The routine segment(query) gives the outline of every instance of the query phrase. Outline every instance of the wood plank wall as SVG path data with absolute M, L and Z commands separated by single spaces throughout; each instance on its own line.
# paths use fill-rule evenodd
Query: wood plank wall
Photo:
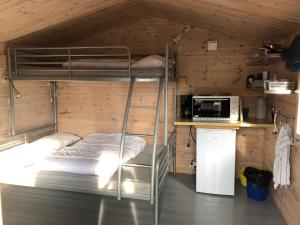
M 19 81 L 15 82 L 15 86 L 22 95 L 21 99 L 15 99 L 16 128 L 16 131 L 23 131 L 27 130 L 48 124 L 52 122 L 51 100 L 50 95 L 50 88 L 48 82 L 38 82 L 34 81 L 34 82 Z
M 15 99 L 16 130 L 16 132 L 23 131 L 29 129 L 35 128 L 46 124 L 51 122 L 52 118 L 50 96 L 50 91 L 49 86 L 47 82 L 33 82 L 19 81 L 15 82 L 15 86 L 22 96 L 21 99 Z M 8 93 L 8 84 L 6 80 L 4 80 L 4 76 L 7 71 L 6 64 L 6 56 L 2 54 L 0 57 L 0 113 L 0 140 L 7 137 L 9 134 L 10 123 Z
M 300 134 L 297 134 L 296 130 L 296 126 L 298 98 L 298 94 L 294 94 L 290 95 L 270 95 L 268 98 L 268 104 L 273 105 L 284 114 L 291 117 L 290 124 L 294 132 L 295 145 L 296 146 L 292 147 L 290 158 L 291 164 L 291 185 L 287 188 L 280 188 L 272 192 L 273 197 L 278 207 L 282 213 L 288 225 L 293 225 L 300 224 L 300 213 L 299 215 L 300 204 L 300 154 L 299 150 L 300 146 Z M 275 146 L 277 135 L 272 135 L 272 129 L 266 129 L 265 135 L 264 148 L 264 157 L 263 162 L 265 168 L 272 171 L 275 153 Z M 276 65 L 268 68 L 273 73 L 277 73 L 279 77 L 288 79 L 293 80 L 297 82 L 298 78 L 298 74 L 289 72 L 285 70 L 283 62 Z M 285 121 L 285 119 L 278 117 L 278 125 L 280 128 L 280 120 Z
M 189 93 L 210 95 L 215 94 L 231 94 L 241 96 L 246 106 L 250 108 L 250 116 L 254 116 L 255 106 L 255 98 L 263 93 L 245 89 L 246 76 L 261 71 L 262 67 L 247 67 L 246 62 L 249 56 L 253 55 L 262 43 L 245 41 L 234 37 L 195 28 L 191 33 L 188 33 L 183 42 L 179 62 L 180 79 L 178 91 L 180 95 Z M 59 108 L 59 128 L 64 131 L 74 132 L 83 136 L 90 132 L 99 131 L 109 132 L 121 129 L 123 108 L 127 91 L 127 86 L 109 83 L 105 84 L 59 83 L 59 88 L 60 95 L 58 100 Z M 69 46 L 84 45 L 125 45 L 129 47 L 133 54 L 145 55 L 150 54 L 164 54 L 165 44 L 182 31 L 183 25 L 165 20 L 153 18 L 141 20 L 127 26 L 118 27 L 105 32 L 100 32 L 79 41 L 73 42 L 69 39 Z M 237 158 L 238 166 L 249 165 L 262 167 L 264 129 L 239 129 L 238 134 L 238 145 Z M 189 127 L 179 127 L 178 132 L 177 158 L 178 172 L 193 173 L 189 166 L 191 160 L 195 158 L 195 146 L 187 147 Z M 207 40 L 218 40 L 218 52 L 207 52 Z M 139 113 L 136 123 L 143 126 L 141 121 L 150 118 L 148 112 Z M 145 90 L 146 95 L 150 95 L 151 90 Z
M 123 123 L 125 106 L 126 106 L 129 84 L 118 82 L 58 82 L 58 100 L 59 130 L 61 131 L 74 133 L 83 137 L 91 133 L 102 132 L 112 133 L 113 132 L 121 132 Z M 153 134 L 155 115 L 155 109 L 131 108 L 129 115 L 128 132 L 133 133 L 146 134 L 150 135 Z M 157 100 L 158 82 L 145 84 L 137 83 L 134 86 L 132 102 L 135 105 L 143 105 L 156 106 Z M 169 89 L 169 131 L 171 132 L 173 127 L 171 122 L 174 120 L 173 106 L 174 100 L 171 86 Z M 163 125 L 163 105 L 161 105 L 160 122 L 159 130 L 160 136 L 160 143 L 162 143 Z M 163 98 L 161 98 L 161 104 L 163 104 Z

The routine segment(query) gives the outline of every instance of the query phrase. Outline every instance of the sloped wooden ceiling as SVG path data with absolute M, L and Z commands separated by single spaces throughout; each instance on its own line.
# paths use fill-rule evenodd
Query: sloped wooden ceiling
M 116 26 L 120 26 L 131 23 L 135 21 L 139 18 L 143 18 L 147 17 L 141 4 L 137 4 L 137 1 L 130 0 L 122 2 L 113 6 L 70 21 L 65 22 L 22 37 L 11 41 L 11 45 L 17 44 L 18 46 L 35 45 L 67 45 L 90 36 L 96 33 L 107 30 Z
M 200 28 L 240 37 L 251 40 L 275 40 L 287 37 L 289 34 L 294 33 L 300 30 L 300 19 L 299 15 L 300 7 L 300 1 L 294 0 L 270 0 L 266 1 L 256 0 L 153 0 L 66 0 L 10 0 L 0 1 L 0 42 L 15 40 L 19 42 L 26 40 L 33 43 L 38 40 L 47 39 L 49 43 L 55 43 L 67 39 L 80 38 L 84 35 L 90 35 L 95 30 L 99 31 L 147 17 L 156 17 L 174 21 L 184 24 L 189 24 Z
M 265 1 L 261 0 L 174 0 L 170 1 L 166 0 L 146 0 L 147 9 L 154 15 L 161 16 L 167 19 L 196 26 L 201 28 L 233 35 L 250 39 L 257 39 L 262 40 L 282 38 L 295 31 L 299 31 L 300 27 L 300 19 L 299 15 L 300 9 L 300 1 L 294 0 L 269 0 Z
M 0 0 L 0 42 L 5 42 L 37 31 L 63 23 L 97 12 L 101 13 L 103 11 L 108 8 L 113 7 L 128 0 Z

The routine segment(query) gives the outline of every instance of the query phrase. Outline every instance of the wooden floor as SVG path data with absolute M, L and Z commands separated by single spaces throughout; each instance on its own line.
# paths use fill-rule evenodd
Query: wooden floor
M 128 200 L 118 201 L 110 197 L 104 197 L 93 195 L 51 190 L 47 190 L 15 187 L 10 186 L 2 190 L 2 200 L 3 222 L 4 225 L 84 225 L 152 225 L 152 213 L 150 203 L 143 201 L 130 201 Z M 194 192 L 195 180 L 194 176 L 178 174 L 175 178 L 170 174 L 162 196 L 160 225 L 257 225 L 281 225 L 285 224 L 279 212 L 271 200 L 264 202 L 258 202 L 247 199 L 245 189 L 237 184 L 237 192 L 235 197 L 216 196 L 197 193 Z

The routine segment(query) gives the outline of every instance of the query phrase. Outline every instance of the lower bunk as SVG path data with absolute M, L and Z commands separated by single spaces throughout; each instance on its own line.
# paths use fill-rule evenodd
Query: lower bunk
M 93 134 L 81 140 L 69 134 L 61 134 L 57 133 L 29 144 L 18 146 L 0 153 L 0 183 L 4 184 L 69 191 L 96 194 L 117 197 L 119 156 L 120 134 Z M 155 161 L 155 181 L 151 184 L 152 151 L 154 146 L 148 146 L 143 138 L 139 137 L 126 137 L 126 141 L 123 162 L 124 166 L 122 171 L 121 194 L 122 198 L 127 198 L 144 200 L 148 200 L 155 205 L 154 223 L 158 225 L 158 210 L 159 194 L 163 188 L 171 162 L 175 163 L 175 132 L 169 137 L 169 144 L 166 146 L 158 146 Z M 151 199 L 151 191 L 155 193 Z

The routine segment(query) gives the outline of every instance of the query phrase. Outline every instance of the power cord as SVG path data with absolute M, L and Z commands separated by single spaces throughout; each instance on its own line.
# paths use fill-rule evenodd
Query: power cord
M 196 143 L 196 139 L 193 135 L 192 130 L 192 126 L 190 126 L 189 131 L 189 139 L 187 145 L 187 147 L 190 147 L 191 145 L 191 139 L 192 137 L 192 141 L 195 143 Z

